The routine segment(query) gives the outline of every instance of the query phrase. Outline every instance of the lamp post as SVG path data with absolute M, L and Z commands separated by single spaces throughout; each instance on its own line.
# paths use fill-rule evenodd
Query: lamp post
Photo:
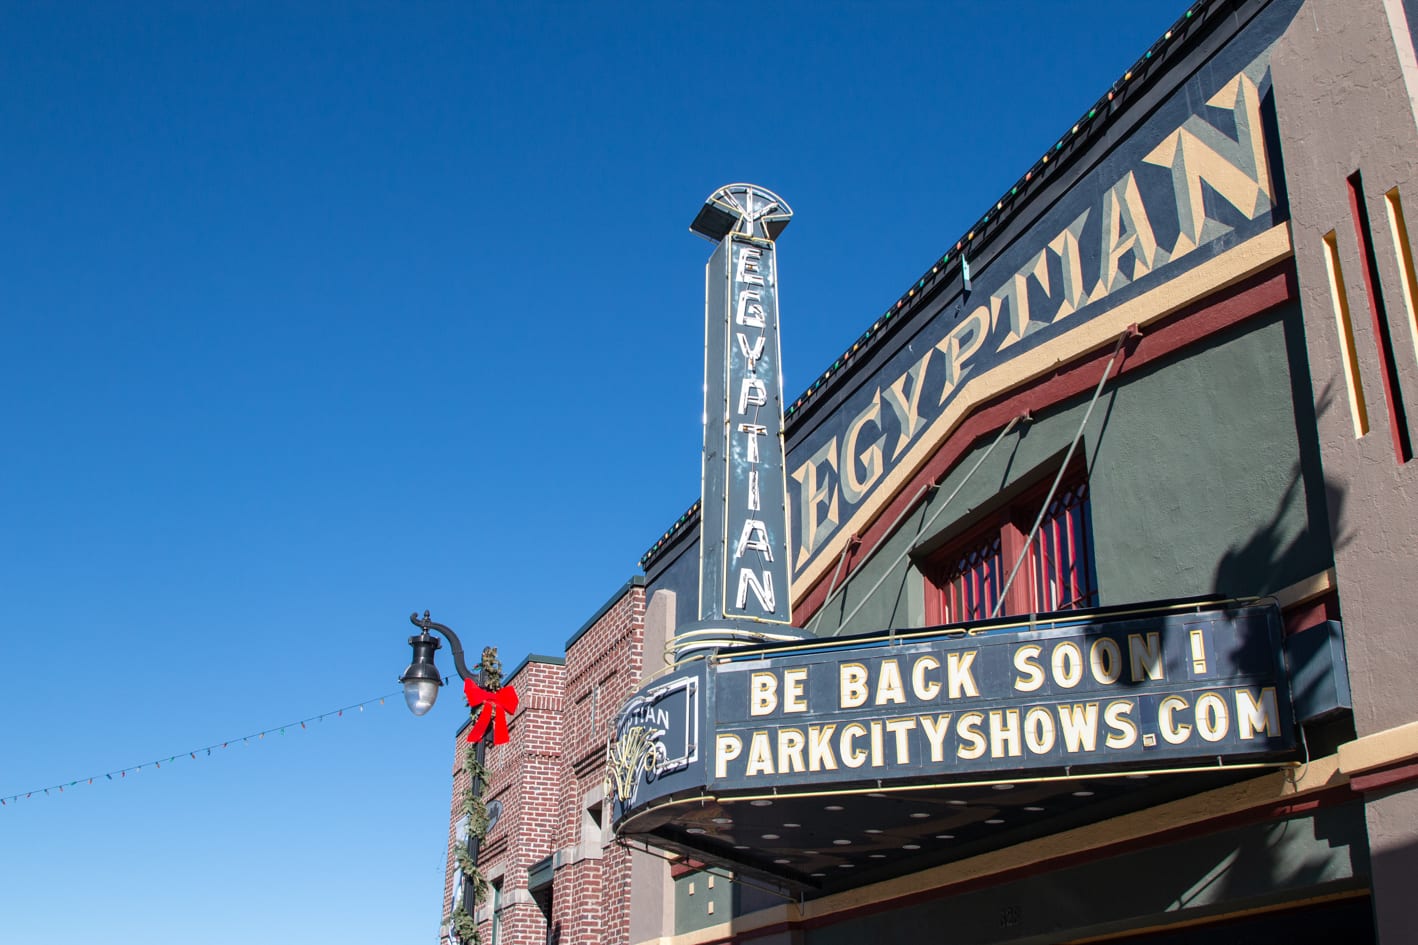
M 414 715 L 422 716 L 432 708 L 443 682 L 435 663 L 434 654 L 442 646 L 433 631 L 447 638 L 459 676 L 475 691 L 482 686 L 500 688 L 501 674 L 494 647 L 485 649 L 476 674 L 470 671 L 465 661 L 461 641 L 451 628 L 434 621 L 426 609 L 421 618 L 416 611 L 410 615 L 410 622 L 421 631 L 408 639 L 412 652 L 412 662 L 400 677 L 407 705 Z M 485 736 L 475 725 L 476 739 L 471 732 L 467 740 L 473 743 L 472 752 L 477 771 L 482 769 L 488 741 L 494 739 L 494 727 L 488 724 Z M 481 841 L 491 826 L 489 822 L 481 834 L 469 829 L 465 848 L 472 867 L 477 867 Z M 481 778 L 473 774 L 467 787 L 470 803 L 479 804 L 483 786 Z M 477 894 L 468 884 L 475 884 L 474 877 L 464 875 L 463 902 L 474 902 Z M 515 695 L 508 687 L 512 700 L 511 710 L 516 711 Z M 485 707 L 491 713 L 488 722 L 497 716 L 494 707 Z
M 421 630 L 420 634 L 410 637 L 408 641 L 413 651 L 413 661 L 400 677 L 407 705 L 414 715 L 421 716 L 432 707 L 443 683 L 434 661 L 434 652 L 441 648 L 440 641 L 429 632 L 436 631 L 448 640 L 459 676 L 463 679 L 483 682 L 480 672 L 477 678 L 469 670 L 465 662 L 461 642 L 455 633 L 447 626 L 431 620 L 427 609 L 420 618 L 416 611 L 410 615 L 410 622 Z

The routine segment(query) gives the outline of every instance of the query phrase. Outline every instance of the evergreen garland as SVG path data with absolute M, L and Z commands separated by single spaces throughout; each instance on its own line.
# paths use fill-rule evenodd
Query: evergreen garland
M 479 848 L 487 836 L 489 823 L 487 808 L 483 797 L 489 782 L 487 767 L 478 760 L 477 744 L 467 744 L 463 754 L 463 767 L 468 779 L 461 805 L 462 813 L 468 817 L 468 843 L 455 845 L 454 854 L 459 867 L 463 874 L 466 892 L 450 915 L 453 934 L 465 945 L 482 945 L 475 913 L 487 898 L 488 884 L 469 851 L 472 839 L 476 838 Z M 495 647 L 484 648 L 479 667 L 483 687 L 493 691 L 501 687 L 502 675 Z M 468 899 L 472 898 L 472 910 L 468 908 Z

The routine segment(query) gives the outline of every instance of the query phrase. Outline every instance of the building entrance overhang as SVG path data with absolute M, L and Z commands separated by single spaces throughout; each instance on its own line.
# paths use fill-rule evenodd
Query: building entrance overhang
M 1281 614 L 1274 602 L 1194 600 L 1037 615 L 952 626 L 738 646 L 694 660 L 643 686 L 622 709 L 608 753 L 608 782 L 618 836 L 811 891 L 855 886 L 1011 845 L 1190 795 L 1297 760 L 1297 726 L 1283 650 Z

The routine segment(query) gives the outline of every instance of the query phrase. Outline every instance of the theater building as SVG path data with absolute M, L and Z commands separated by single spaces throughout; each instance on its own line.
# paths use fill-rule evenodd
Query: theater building
M 777 370 L 776 245 L 791 246 L 787 203 L 767 190 L 739 184 L 715 193 L 693 224 L 710 241 L 704 495 L 643 557 L 639 574 L 569 640 L 564 660 L 533 656 L 511 676 L 525 698 L 508 744 L 489 749 L 490 796 L 502 810 L 478 858 L 495 891 L 481 910 L 483 941 L 651 943 L 914 941 L 926 933 L 956 943 L 1130 941 L 1418 942 L 1418 917 L 1405 894 L 1418 880 L 1418 650 L 1409 615 L 1418 607 L 1418 473 L 1412 460 L 1418 401 L 1417 282 L 1403 203 L 1418 199 L 1418 71 L 1411 4 L 1398 0 L 1204 0 L 1195 4 L 893 303 L 802 395 L 783 403 Z M 451 855 L 445 915 L 458 887 Z M 810 279 L 811 261 L 794 260 L 789 272 Z

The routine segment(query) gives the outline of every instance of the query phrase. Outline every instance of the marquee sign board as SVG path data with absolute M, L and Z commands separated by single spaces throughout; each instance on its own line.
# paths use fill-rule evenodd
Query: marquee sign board
M 993 774 L 1143 763 L 1160 767 L 1228 757 L 1252 758 L 1285 751 L 1295 743 L 1288 694 L 1281 672 L 1279 612 L 1265 608 L 1095 621 L 1058 619 L 1048 629 L 968 635 L 912 635 L 907 642 L 725 662 L 716 668 L 713 761 L 709 779 L 715 790 L 832 783 L 866 779 L 928 777 L 935 780 L 970 780 Z
M 716 191 L 695 223 L 694 230 L 719 241 L 706 269 L 705 387 L 700 609 L 701 619 L 727 618 L 791 624 L 790 578 L 787 538 L 785 461 L 777 295 L 777 266 L 774 240 L 792 214 L 781 198 L 753 185 L 735 184 Z
M 1281 613 L 1273 603 L 1226 605 L 1205 603 L 1038 615 L 1032 623 L 993 621 L 962 628 L 946 628 L 737 649 L 655 684 L 626 706 L 620 727 L 643 714 L 642 702 L 664 708 L 655 725 L 667 732 L 693 732 L 702 745 L 692 762 L 668 764 L 669 753 L 684 744 L 679 734 L 661 762 L 646 762 L 635 791 L 623 794 L 616 811 L 619 823 L 653 802 L 684 798 L 784 795 L 873 785 L 878 789 L 1209 766 L 1276 760 L 1289 756 L 1296 746 L 1296 728 L 1283 658 Z M 677 688 L 705 696 L 667 702 L 656 694 Z M 677 717 L 676 712 L 699 713 L 698 719 Z

